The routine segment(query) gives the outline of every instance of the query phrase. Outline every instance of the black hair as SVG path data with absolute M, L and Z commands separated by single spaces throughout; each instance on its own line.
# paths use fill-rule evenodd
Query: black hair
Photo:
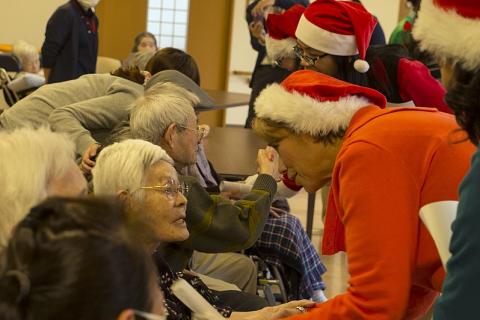
M 132 52 L 138 52 L 138 47 L 140 44 L 143 38 L 148 37 L 152 38 L 154 41 L 155 46 L 158 47 L 157 44 L 156 36 L 149 32 L 140 32 L 134 39 L 134 45 L 132 49 Z
M 187 53 L 179 49 L 168 47 L 167 48 L 163 48 L 156 52 L 156 53 L 148 62 L 145 68 L 145 70 L 149 72 L 153 75 L 161 71 L 168 70 L 176 70 L 182 73 L 194 81 L 198 85 L 200 85 L 200 75 L 198 67 L 193 57 Z
M 358 55 L 352 56 L 340 56 L 332 55 L 337 65 L 338 71 L 337 75 L 335 77 L 337 79 L 361 86 L 367 86 L 368 82 L 366 74 L 361 73 L 355 70 L 354 66 L 354 62 L 359 58 Z
M 125 309 L 129 308 L 150 311 L 152 306 L 150 294 L 153 283 L 153 270 L 147 254 L 134 242 L 126 230 L 121 207 L 112 200 L 60 198 L 51 198 L 31 210 L 15 229 L 6 249 L 3 253 L 0 268 L 0 319 L 5 320 L 30 319 L 42 320 L 51 319 L 75 320 L 84 319 L 114 319 Z
M 397 44 L 393 44 L 389 45 L 382 45 L 369 47 L 366 54 L 366 59 L 370 65 L 370 69 L 367 73 L 368 81 L 368 86 L 382 93 L 387 99 L 387 101 L 395 103 L 400 103 L 404 102 L 399 93 L 397 77 L 398 66 L 400 59 L 409 57 L 408 51 L 404 46 Z
M 454 110 L 457 121 L 462 128 L 466 131 L 470 140 L 476 145 L 478 145 L 480 138 L 480 68 L 471 71 L 464 68 L 461 63 L 457 63 L 454 67 L 453 74 L 447 89 L 447 92 L 445 98 L 446 103 Z

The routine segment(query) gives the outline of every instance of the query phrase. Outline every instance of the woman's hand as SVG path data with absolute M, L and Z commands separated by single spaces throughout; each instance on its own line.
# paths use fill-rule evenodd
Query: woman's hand
M 266 307 L 262 309 L 257 311 L 247 312 L 233 312 L 230 318 L 232 320 L 270 320 L 279 319 L 291 316 L 300 314 L 307 311 L 306 309 L 313 307 L 316 303 L 309 300 L 299 300 L 272 307 Z
M 249 29 L 252 36 L 256 38 L 260 43 L 264 44 L 265 42 L 265 37 L 264 26 L 262 22 L 260 21 L 252 21 L 249 25 Z
M 273 307 L 266 307 L 269 308 L 273 308 L 270 310 L 267 318 L 258 318 L 260 319 L 271 320 L 276 319 L 280 319 L 295 315 L 301 314 L 302 313 L 307 312 L 307 309 L 313 307 L 316 303 L 312 301 L 308 300 L 299 300 L 297 301 L 293 301 Z
M 254 16 L 263 16 L 268 7 L 270 7 L 274 5 L 275 4 L 275 0 L 261 0 L 252 8 L 251 13 Z

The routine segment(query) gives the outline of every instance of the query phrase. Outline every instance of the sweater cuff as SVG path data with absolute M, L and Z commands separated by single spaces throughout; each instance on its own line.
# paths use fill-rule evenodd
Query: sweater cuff
M 259 189 L 264 190 L 270 193 L 272 200 L 275 195 L 277 190 L 277 184 L 275 180 L 272 176 L 265 174 L 259 174 L 255 182 L 252 187 L 252 191 L 254 189 Z

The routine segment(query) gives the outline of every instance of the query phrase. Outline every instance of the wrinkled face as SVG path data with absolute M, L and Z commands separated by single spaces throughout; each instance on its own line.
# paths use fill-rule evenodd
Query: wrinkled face
M 315 71 L 334 77 L 336 77 L 338 73 L 338 67 L 336 62 L 333 56 L 324 52 L 311 48 L 299 40 L 297 38 L 297 46 L 303 51 L 300 64 L 306 69 Z
M 322 143 L 316 142 L 308 136 L 304 135 L 289 135 L 288 137 L 280 141 L 276 148 L 291 180 L 294 180 L 296 184 L 303 186 L 307 192 L 314 192 L 321 188 L 331 180 L 335 160 L 338 150 L 336 145 L 325 145 Z
M 22 70 L 26 72 L 33 73 L 38 73 L 40 70 L 40 62 L 38 54 L 34 54 L 36 55 L 31 56 L 27 59 L 24 59 L 27 61 L 23 61 Z
M 152 52 L 156 51 L 157 48 L 156 47 L 154 39 L 153 39 L 149 36 L 144 36 L 141 41 L 137 47 L 138 52 Z
M 85 179 L 83 175 L 77 165 L 76 165 L 72 159 L 70 168 L 61 176 L 56 176 L 52 177 L 48 183 L 47 190 L 47 195 L 50 196 L 77 197 L 78 196 L 86 195 L 87 191 L 87 184 Z
M 152 227 L 152 231 L 156 241 L 163 242 L 173 242 L 186 240 L 189 235 L 186 224 L 186 208 L 187 200 L 181 191 L 177 192 L 176 187 L 180 185 L 176 171 L 173 166 L 164 161 L 159 161 L 147 169 L 145 173 L 145 181 L 143 186 L 149 189 L 141 189 L 136 192 L 143 192 L 143 200 L 133 200 L 136 204 L 136 208 L 144 223 Z
M 198 134 L 197 119 L 192 118 L 187 121 L 185 128 L 179 127 L 177 128 L 176 133 L 173 138 L 173 149 L 170 155 L 176 163 L 185 166 L 194 165 L 196 162 L 196 157 L 198 146 L 201 140 Z

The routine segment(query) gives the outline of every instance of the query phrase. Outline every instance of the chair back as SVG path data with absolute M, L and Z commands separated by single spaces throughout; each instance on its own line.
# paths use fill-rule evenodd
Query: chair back
M 105 73 L 109 73 L 121 67 L 121 63 L 120 60 L 108 57 L 98 56 L 97 61 L 96 69 L 96 73 L 100 73 L 101 74 Z
M 8 72 L 20 72 L 20 66 L 17 60 L 10 54 L 0 53 L 0 68 L 4 69 Z
M 451 255 L 449 250 L 449 246 L 452 234 L 451 225 L 455 219 L 458 205 L 458 201 L 440 201 L 425 205 L 420 210 L 420 217 L 433 239 L 435 243 L 444 267 L 445 268 L 447 262 Z
M 10 77 L 6 70 L 4 68 L 0 68 L 0 88 L 1 88 L 3 92 L 4 98 L 9 107 L 16 103 L 19 99 L 18 95 L 14 91 L 9 88 L 8 89 L 8 85 L 11 81 Z

